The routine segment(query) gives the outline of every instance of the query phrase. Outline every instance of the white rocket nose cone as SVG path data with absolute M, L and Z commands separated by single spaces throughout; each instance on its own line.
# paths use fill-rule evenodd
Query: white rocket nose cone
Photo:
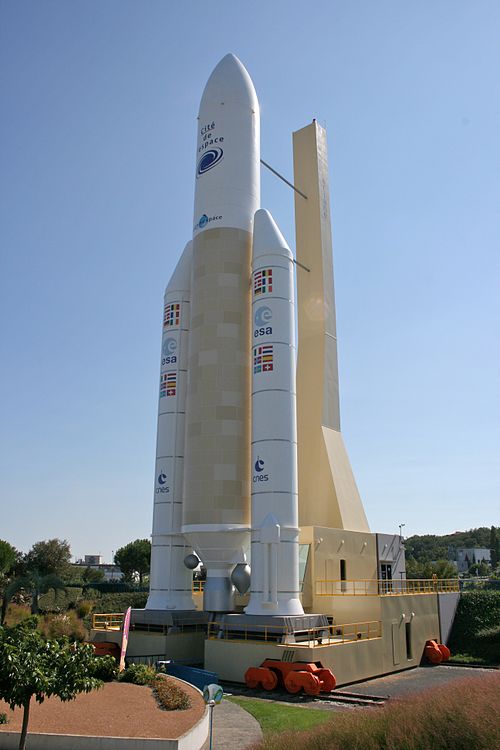
M 254 221 L 253 254 L 254 260 L 260 256 L 272 254 L 280 254 L 289 258 L 293 257 L 287 243 L 269 211 L 265 209 L 260 209 L 255 212 Z
M 215 67 L 205 87 L 200 104 L 200 112 L 207 102 L 214 102 L 218 104 L 231 102 L 248 105 L 254 111 L 258 111 L 258 100 L 253 83 L 248 72 L 239 59 L 229 52 Z

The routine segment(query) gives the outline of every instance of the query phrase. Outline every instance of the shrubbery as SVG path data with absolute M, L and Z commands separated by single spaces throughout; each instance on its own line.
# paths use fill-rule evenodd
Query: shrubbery
M 453 654 L 468 655 L 487 662 L 500 663 L 500 636 L 499 632 L 500 614 L 500 591 L 492 590 L 475 590 L 462 593 L 458 606 L 449 642 L 449 646 Z
M 102 681 L 106 682 L 114 680 L 117 676 L 118 672 L 118 666 L 114 657 L 112 656 L 100 656 L 93 666 L 91 676 Z
M 120 673 L 119 678 L 120 681 L 132 683 L 138 685 L 152 685 L 157 675 L 156 670 L 152 667 L 145 664 L 130 664 L 124 671 Z
M 500 723 L 498 719 L 498 692 L 500 688 L 500 675 L 494 673 L 480 678 L 468 678 L 446 686 L 413 695 L 407 698 L 391 701 L 387 706 L 373 710 L 347 712 L 333 715 L 332 720 L 317 728 L 306 732 L 293 731 L 269 735 L 254 750 L 345 750 L 349 748 L 357 750 L 472 750 L 489 750 L 500 746 Z
M 164 675 L 159 674 L 154 681 L 153 688 L 153 693 L 160 708 L 164 710 L 184 710 L 191 707 L 191 702 L 189 697 L 185 691 L 181 687 Z
M 42 632 L 45 637 L 49 639 L 65 636 L 69 638 L 80 642 L 87 639 L 87 631 L 82 621 L 78 618 L 77 614 L 73 609 L 66 612 L 58 614 L 49 614 L 39 617 L 38 629 Z

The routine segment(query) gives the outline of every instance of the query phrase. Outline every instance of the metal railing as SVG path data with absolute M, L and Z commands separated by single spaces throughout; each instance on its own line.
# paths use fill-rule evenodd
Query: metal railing
M 109 630 L 118 631 L 122 630 L 125 615 L 122 613 L 98 613 L 92 615 L 92 628 L 98 630 Z
M 413 594 L 430 594 L 456 592 L 460 591 L 459 579 L 432 579 L 415 579 L 389 580 L 385 579 L 335 580 L 315 580 L 315 596 L 397 596 Z
M 283 626 L 274 626 L 238 625 L 222 622 L 209 623 L 207 637 L 211 640 L 230 640 L 234 642 L 264 642 L 274 645 L 284 645 L 295 648 L 306 648 L 336 645 L 380 638 L 382 634 L 382 625 L 380 621 L 366 622 L 334 625 L 305 629 L 299 632 L 283 633 Z

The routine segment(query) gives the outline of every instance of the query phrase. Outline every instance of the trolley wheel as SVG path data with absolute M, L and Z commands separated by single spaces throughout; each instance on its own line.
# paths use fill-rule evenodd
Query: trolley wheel
M 315 675 L 310 673 L 306 673 L 308 677 L 304 679 L 304 692 L 308 695 L 318 695 L 321 689 L 321 684 L 319 678 Z
M 292 694 L 296 694 L 300 692 L 303 686 L 302 682 L 298 676 L 304 673 L 296 671 L 290 671 L 286 676 L 284 680 L 284 685 L 287 691 Z
M 275 689 L 278 683 L 278 677 L 276 673 L 270 669 L 264 668 L 262 671 L 261 683 L 263 688 L 268 691 Z
M 438 648 L 440 652 L 442 655 L 442 660 L 444 661 L 448 661 L 451 655 L 450 649 L 444 644 L 438 644 Z
M 330 692 L 334 690 L 336 686 L 336 679 L 334 675 L 330 669 L 324 668 L 319 670 L 317 677 L 319 678 L 321 685 L 321 691 Z

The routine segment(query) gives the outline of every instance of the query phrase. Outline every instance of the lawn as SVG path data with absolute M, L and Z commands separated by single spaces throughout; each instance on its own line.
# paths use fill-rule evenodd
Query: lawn
M 291 706 L 261 700 L 231 696 L 226 698 L 242 707 L 256 718 L 265 734 L 287 731 L 292 725 L 296 731 L 308 730 L 333 719 L 333 712 L 324 710 Z

